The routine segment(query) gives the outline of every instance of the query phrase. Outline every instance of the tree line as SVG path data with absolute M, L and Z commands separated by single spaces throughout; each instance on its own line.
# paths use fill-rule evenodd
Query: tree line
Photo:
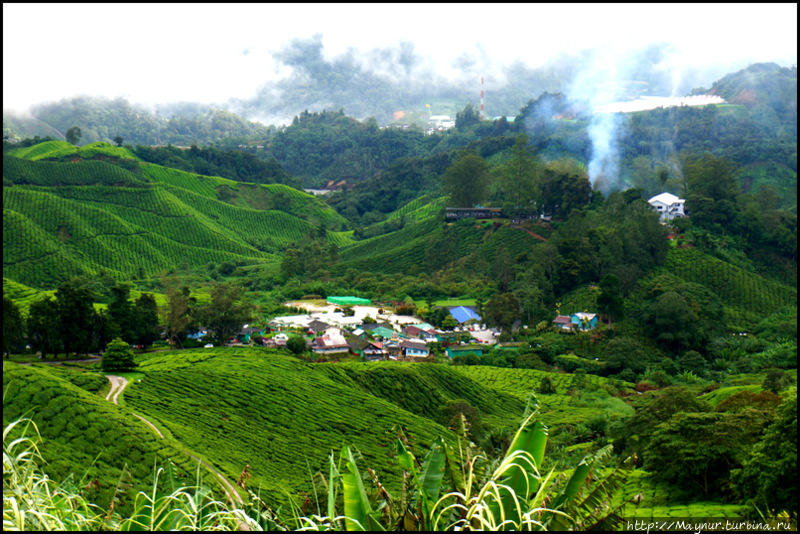
M 206 326 L 216 344 L 224 344 L 241 329 L 242 325 L 252 319 L 253 305 L 243 298 L 243 287 L 230 283 L 212 283 L 210 290 L 210 302 L 200 305 L 187 286 L 165 281 L 167 302 L 160 311 L 155 298 L 151 293 L 143 293 L 135 299 L 131 299 L 131 285 L 127 283 L 115 283 L 107 288 L 110 299 L 105 309 L 97 309 L 94 304 L 101 296 L 84 278 L 75 278 L 61 284 L 52 296 L 42 297 L 31 304 L 26 315 L 22 314 L 15 302 L 4 294 L 3 309 L 3 350 L 5 356 L 27 350 L 41 354 L 41 358 L 63 354 L 74 357 L 104 350 L 111 340 L 118 338 L 128 344 L 146 348 L 164 336 L 169 343 L 181 348 L 189 335 L 196 331 L 199 326 Z

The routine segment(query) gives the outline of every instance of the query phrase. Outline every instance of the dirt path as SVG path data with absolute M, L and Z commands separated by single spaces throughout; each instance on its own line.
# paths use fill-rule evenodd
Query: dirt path
M 526 232 L 535 238 L 545 242 L 548 240 L 547 239 L 540 235 L 535 233 L 528 229 L 520 226 L 510 226 L 513 228 L 519 229 L 524 231 Z
M 190 452 L 184 451 L 189 456 L 197 461 L 212 473 L 218 480 L 226 494 L 229 502 L 234 502 L 239 505 L 244 504 L 243 500 L 233 485 L 225 478 L 223 474 L 203 460 Z M 106 397 L 106 400 L 119 405 L 118 400 L 120 395 L 128 384 L 128 380 L 123 377 L 115 375 L 105 375 L 111 383 L 111 388 Z M 163 440 L 164 436 L 154 424 L 142 416 L 133 412 L 130 413 L 142 421 L 156 433 Z

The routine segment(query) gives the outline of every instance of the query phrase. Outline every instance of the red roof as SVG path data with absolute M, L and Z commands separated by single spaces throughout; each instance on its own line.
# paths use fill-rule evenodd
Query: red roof
M 554 319 L 553 323 L 563 324 L 571 324 L 571 320 L 570 316 L 560 315 L 559 315 Z

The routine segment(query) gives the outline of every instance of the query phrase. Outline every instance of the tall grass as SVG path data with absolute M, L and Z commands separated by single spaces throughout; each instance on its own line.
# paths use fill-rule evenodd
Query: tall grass
M 403 491 L 394 497 L 384 488 L 371 468 L 366 470 L 370 477 L 363 477 L 351 448 L 343 447 L 337 463 L 330 454 L 328 478 L 321 476 L 328 499 L 323 513 L 315 488 L 316 514 L 306 515 L 293 503 L 286 523 L 251 492 L 248 504 L 241 508 L 215 500 L 201 481 L 198 465 L 196 485 L 176 487 L 170 468 L 156 468 L 152 487 L 135 495 L 131 513 L 123 517 L 116 510 L 122 477 L 108 511 L 87 501 L 78 486 L 67 483 L 56 484 L 41 473 L 39 465 L 43 460 L 38 451 L 39 431 L 31 420 L 20 418 L 3 428 L 3 530 L 115 530 L 126 531 L 205 530 L 288 530 L 292 524 L 295 530 L 541 530 L 588 529 L 599 526 L 613 526 L 627 500 L 619 498 L 618 491 L 628 471 L 614 470 L 604 475 L 600 468 L 608 456 L 610 446 L 584 458 L 571 472 L 559 474 L 543 469 L 548 429 L 538 420 L 538 408 L 534 403 L 503 457 L 492 460 L 466 439 L 468 429 L 465 417 L 460 418 L 461 436 L 456 449 L 440 438 L 419 462 L 401 431 L 397 440 L 397 461 L 405 470 Z M 367 493 L 366 481 L 371 480 L 378 492 Z
M 41 438 L 35 424 L 31 420 L 23 418 L 6 425 L 3 435 L 3 531 L 44 531 L 59 530 L 82 531 L 94 530 L 147 531 L 182 530 L 254 530 L 273 529 L 278 525 L 269 521 L 271 516 L 262 514 L 261 521 L 257 522 L 240 508 L 230 508 L 224 503 L 212 498 L 210 490 L 200 482 L 199 473 L 196 485 L 179 487 L 163 482 L 168 470 L 157 467 L 152 488 L 136 493 L 132 512 L 124 518 L 115 512 L 116 497 L 106 511 L 86 500 L 78 486 L 68 482 L 56 483 L 41 472 L 39 465 L 44 462 L 37 445 Z

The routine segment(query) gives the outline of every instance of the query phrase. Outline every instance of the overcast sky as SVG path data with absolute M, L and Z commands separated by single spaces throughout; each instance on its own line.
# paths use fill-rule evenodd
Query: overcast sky
M 769 61 L 786 66 L 797 64 L 797 4 L 551 4 L 371 4 L 11 4 L 3 4 L 3 109 L 26 110 L 30 105 L 82 94 L 126 98 L 132 102 L 150 104 L 184 101 L 221 104 L 230 98 L 251 99 L 259 87 L 288 73 L 278 67 L 271 57 L 293 38 L 307 39 L 321 33 L 325 56 L 334 57 L 351 48 L 362 50 L 398 45 L 402 40 L 413 43 L 415 52 L 444 76 L 458 74 L 452 63 L 461 56 L 470 55 L 488 76 L 518 59 L 534 67 L 561 53 L 599 47 L 624 51 L 658 41 L 672 43 L 676 52 L 672 60 L 678 68 Z

